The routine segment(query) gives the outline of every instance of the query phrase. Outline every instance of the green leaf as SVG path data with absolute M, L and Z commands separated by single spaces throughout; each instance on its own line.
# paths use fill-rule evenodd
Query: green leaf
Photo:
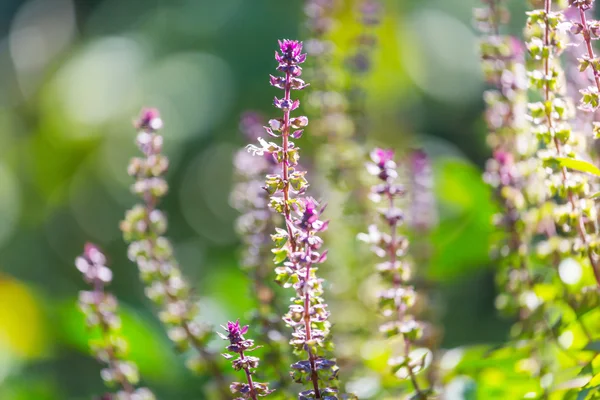
M 592 174 L 600 177 L 600 169 L 594 165 L 586 161 L 580 160 L 564 157 L 556 157 L 555 159 L 561 166 L 578 171 Z
M 597 397 L 593 395 L 597 394 L 600 389 L 599 385 L 594 387 L 591 387 L 585 388 L 579 392 L 577 397 L 576 400 L 590 400 L 597 399 Z M 588 397 L 591 393 L 592 397 Z
M 129 346 L 129 358 L 137 364 L 143 379 L 155 382 L 163 382 L 176 385 L 185 374 L 180 373 L 185 370 L 183 359 L 178 360 L 172 345 L 168 340 L 163 332 L 160 324 L 154 324 L 140 316 L 138 311 L 120 301 L 119 308 L 119 315 L 122 321 L 121 333 L 128 342 Z M 59 338 L 66 344 L 86 354 L 90 353 L 88 342 L 90 338 L 97 337 L 96 332 L 87 330 L 82 312 L 77 307 L 77 299 L 71 298 L 56 305 L 56 313 L 55 324 Z
M 594 351 L 596 352 L 600 352 L 600 341 L 592 341 L 585 346 L 584 350 Z
M 492 193 L 488 185 L 483 182 L 480 170 L 470 163 L 464 160 L 453 158 L 437 159 L 434 164 L 436 196 L 439 200 L 440 224 L 430 235 L 435 252 L 431 261 L 428 273 L 432 279 L 453 279 L 478 270 L 489 261 L 489 253 L 492 230 L 492 216 L 495 210 Z

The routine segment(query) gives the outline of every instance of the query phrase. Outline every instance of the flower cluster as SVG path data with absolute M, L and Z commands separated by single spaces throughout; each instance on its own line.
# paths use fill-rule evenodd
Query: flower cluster
M 106 256 L 94 245 L 87 243 L 84 249 L 84 253 L 75 259 L 75 265 L 82 274 L 84 279 L 93 289 L 89 291 L 81 291 L 79 295 L 79 306 L 86 317 L 86 323 L 89 328 L 97 328 L 100 333 L 99 338 L 90 343 L 95 357 L 106 366 L 101 372 L 102 379 L 110 387 L 118 386 L 119 390 L 116 394 L 105 394 L 105 398 L 117 400 L 155 400 L 154 394 L 148 389 L 135 387 L 139 381 L 139 375 L 137 367 L 133 362 L 127 360 L 127 341 L 119 334 L 121 322 L 117 314 L 118 303 L 116 299 L 112 294 L 105 292 L 104 288 L 112 281 L 112 272 L 106 265 Z
M 408 247 L 408 238 L 399 234 L 399 228 L 404 219 L 403 212 L 396 205 L 397 199 L 405 194 L 405 188 L 396 182 L 398 175 L 393 151 L 376 148 L 371 153 L 372 163 L 367 164 L 367 170 L 381 181 L 372 188 L 372 197 L 375 202 L 383 201 L 384 205 L 379 211 L 389 232 L 383 232 L 374 224 L 369 227 L 369 232 L 360 235 L 359 239 L 371 244 L 374 253 L 384 261 L 376 265 L 381 277 L 390 285 L 379 293 L 379 310 L 384 317 L 393 317 L 380 327 L 380 331 L 388 338 L 400 337 L 402 342 L 402 354 L 389 360 L 389 364 L 396 375 L 404 379 L 409 379 L 415 392 L 413 399 L 429 399 L 432 394 L 432 388 L 422 388 L 417 375 L 424 370 L 431 353 L 422 349 L 413 349 L 413 344 L 423 336 L 423 324 L 417 321 L 411 313 L 411 308 L 416 304 L 417 294 L 413 286 L 408 284 L 411 274 L 411 265 L 405 257 Z
M 273 269 L 269 267 L 272 258 L 271 247 L 271 233 L 280 222 L 280 217 L 269 210 L 269 195 L 262 187 L 265 175 L 275 173 L 279 166 L 270 155 L 265 155 L 261 158 L 254 157 L 244 150 L 236 152 L 234 160 L 236 182 L 231 194 L 230 202 L 240 213 L 236 228 L 244 246 L 241 258 L 241 266 L 248 274 L 253 283 L 250 292 L 257 305 L 251 320 L 252 324 L 259 333 L 261 342 L 264 346 L 263 358 L 267 368 L 272 369 L 279 377 L 277 384 L 278 389 L 286 386 L 288 381 L 285 373 L 286 345 L 282 331 L 283 324 L 280 318 L 280 306 L 282 300 L 273 286 L 271 275 Z M 264 132 L 264 118 L 255 112 L 247 112 L 241 116 L 240 128 L 246 139 L 255 140 Z
M 135 206 L 127 212 L 121 226 L 124 238 L 129 243 L 128 254 L 129 259 L 137 264 L 141 278 L 146 286 L 146 294 L 160 309 L 159 317 L 168 329 L 168 335 L 180 351 L 186 351 L 190 346 L 198 350 L 197 358 L 192 359 L 189 364 L 192 369 L 197 369 L 205 363 L 213 375 L 222 393 L 228 393 L 224 378 L 221 373 L 215 357 L 205 346 L 211 335 L 211 331 L 194 320 L 198 311 L 190 297 L 190 290 L 175 260 L 171 243 L 164 235 L 167 228 L 167 219 L 163 212 L 156 207 L 161 198 L 167 194 L 168 186 L 164 176 L 168 167 L 168 159 L 162 153 L 163 138 L 158 132 L 162 125 L 162 121 L 157 111 L 153 109 L 145 109 L 135 125 L 138 130 L 136 144 L 145 157 L 132 159 L 128 168 L 129 175 L 137 179 L 132 186 L 132 192 L 142 198 L 143 203 Z
M 272 393 L 267 384 L 253 381 L 252 375 L 254 370 L 258 367 L 259 361 L 258 357 L 248 356 L 245 354 L 255 349 L 253 340 L 244 338 L 244 336 L 248 331 L 248 326 L 240 327 L 239 320 L 235 322 L 228 322 L 227 327 L 221 326 L 226 330 L 227 335 L 218 332 L 219 336 L 224 340 L 228 340 L 230 344 L 227 348 L 229 352 L 239 355 L 232 362 L 233 368 L 237 371 L 244 370 L 247 379 L 247 383 L 234 382 L 231 386 L 231 392 L 235 394 L 239 392 L 240 396 L 235 399 L 238 400 L 249 399 L 256 400 L 260 397 L 264 397 Z M 223 354 L 224 358 L 231 359 L 234 357 L 229 354 Z
M 268 134 L 281 139 L 281 145 L 258 138 L 261 147 L 250 145 L 249 150 L 256 154 L 268 154 L 275 159 L 280 167 L 280 173 L 267 175 L 265 189 L 270 195 L 270 207 L 284 217 L 285 229 L 277 229 L 272 238 L 275 244 L 273 251 L 278 283 L 286 287 L 292 287 L 296 294 L 283 321 L 294 330 L 290 343 L 298 356 L 306 354 L 306 359 L 292 364 L 292 376 L 296 382 L 309 384 L 311 388 L 300 393 L 300 399 L 336 399 L 338 369 L 335 362 L 326 356 L 331 347 L 327 307 L 322 297 L 322 280 L 316 276 L 317 265 L 325 261 L 326 253 L 321 251 L 322 241 L 317 234 L 327 229 L 327 223 L 320 219 L 321 210 L 312 198 L 303 197 L 308 186 L 304 171 L 297 170 L 299 150 L 289 138 L 299 138 L 308 121 L 305 116 L 293 117 L 289 114 L 299 106 L 299 100 L 293 100 L 291 96 L 292 90 L 303 89 L 306 85 L 299 77 L 303 71 L 300 66 L 305 60 L 307 55 L 302 53 L 302 43 L 291 40 L 279 41 L 279 50 L 275 56 L 278 68 L 284 75 L 279 77 L 271 76 L 271 85 L 284 91 L 283 99 L 275 98 L 274 105 L 284 113 L 282 118 L 269 120 Z

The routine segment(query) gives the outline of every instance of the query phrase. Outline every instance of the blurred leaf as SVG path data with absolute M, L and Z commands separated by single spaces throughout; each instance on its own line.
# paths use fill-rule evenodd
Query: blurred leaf
M 128 342 L 130 358 L 137 363 L 143 379 L 159 382 L 168 382 L 175 386 L 182 376 L 183 366 L 183 360 L 178 360 L 172 345 L 165 336 L 159 325 L 155 325 L 140 317 L 136 310 L 120 303 L 119 312 L 122 322 L 122 333 Z M 82 352 L 89 354 L 88 339 L 96 333 L 87 331 L 82 313 L 77 307 L 77 300 L 74 298 L 57 304 L 57 313 L 56 324 L 63 341 Z
M 430 273 L 434 279 L 446 279 L 455 278 L 476 269 L 489 262 L 489 255 L 490 235 L 492 231 L 491 221 L 494 210 L 490 188 L 482 181 L 481 172 L 473 165 L 465 161 L 457 159 L 439 159 L 434 163 L 436 194 L 440 204 L 440 224 L 432 236 L 433 244 L 436 250 L 431 265 Z
M 585 346 L 584 350 L 588 350 L 598 352 L 600 352 L 600 341 L 592 341 Z
M 49 380 L 42 380 L 29 377 L 24 379 L 20 378 L 12 381 L 4 382 L 0 388 L 0 398 L 3 400 L 54 400 L 65 399 L 64 395 L 61 395 L 59 390 L 53 381 Z
M 48 354 L 49 340 L 47 322 L 41 304 L 32 290 L 23 283 L 6 276 L 0 276 L 0 344 L 15 356 L 25 359 L 34 359 Z
M 600 169 L 594 165 L 586 161 L 573 159 L 565 157 L 556 157 L 555 160 L 558 161 L 561 166 L 578 171 L 592 174 L 600 177 Z

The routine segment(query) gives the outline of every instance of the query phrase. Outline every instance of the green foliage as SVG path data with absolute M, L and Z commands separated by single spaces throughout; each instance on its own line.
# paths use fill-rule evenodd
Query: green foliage
M 434 164 L 435 180 L 435 191 L 440 203 L 440 225 L 432 233 L 432 245 L 435 250 L 429 271 L 432 278 L 443 281 L 460 277 L 482 267 L 488 263 L 492 229 L 490 221 L 495 211 L 490 188 L 482 181 L 480 171 L 473 165 L 463 160 L 449 158 L 436 160 Z
M 162 384 L 175 385 L 182 382 L 184 367 L 182 360 L 178 360 L 161 328 L 157 323 L 152 323 L 139 315 L 139 311 L 121 303 L 119 311 L 122 322 L 122 334 L 129 342 L 129 358 L 138 365 L 141 375 L 149 381 Z M 75 305 L 77 300 L 69 299 L 57 303 L 55 307 L 54 328 L 63 343 L 83 353 L 89 353 L 88 341 L 91 333 L 85 328 L 84 317 Z
M 564 157 L 555 157 L 555 159 L 559 164 L 560 166 L 577 171 L 591 174 L 600 177 L 600 169 L 593 164 L 587 161 Z

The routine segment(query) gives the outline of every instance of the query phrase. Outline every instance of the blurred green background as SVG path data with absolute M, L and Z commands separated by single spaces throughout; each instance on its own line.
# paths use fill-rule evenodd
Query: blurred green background
M 148 385 L 163 399 L 199 399 L 204 377 L 194 377 L 185 370 L 183 357 L 175 354 L 143 293 L 135 266 L 128 261 L 118 225 L 126 209 L 135 203 L 126 169 L 129 158 L 136 154 L 132 121 L 143 105 L 158 107 L 164 118 L 166 150 L 172 165 L 168 177 L 172 189 L 163 205 L 170 218 L 169 234 L 181 264 L 200 298 L 202 318 L 216 325 L 245 314 L 252 306 L 245 296 L 247 280 L 237 265 L 239 240 L 234 231 L 235 212 L 228 204 L 234 152 L 246 143 L 237 130 L 240 112 L 250 109 L 276 115 L 270 104 L 276 91 L 268 85 L 268 74 L 274 71 L 273 53 L 278 38 L 306 38 L 301 0 L 1 0 L 0 13 L 0 400 L 88 399 L 103 390 L 97 362 L 89 356 L 83 319 L 76 307 L 76 295 L 85 286 L 72 262 L 88 239 L 105 249 L 116 276 L 111 287 L 122 303 L 125 333 L 132 342 L 132 355 Z M 494 211 L 490 190 L 481 182 L 481 170 L 490 151 L 486 148 L 481 96 L 483 88 L 477 52 L 477 35 L 471 25 L 471 9 L 479 3 L 474 0 L 384 1 L 385 16 L 377 32 L 379 39 L 372 73 L 365 82 L 370 127 L 369 142 L 399 148 L 408 144 L 423 146 L 434 160 L 440 226 L 432 233 L 434 251 L 430 272 L 442 291 L 444 348 L 502 341 L 511 322 L 499 319 L 493 305 L 495 295 L 493 265 L 489 258 L 490 218 Z M 349 46 L 351 33 L 357 31 L 352 1 L 347 0 L 338 16 L 340 25 L 331 38 L 340 49 Z M 518 35 L 524 20 L 522 1 L 514 1 L 513 31 Z M 304 148 L 303 159 L 311 162 L 310 126 L 299 145 Z

